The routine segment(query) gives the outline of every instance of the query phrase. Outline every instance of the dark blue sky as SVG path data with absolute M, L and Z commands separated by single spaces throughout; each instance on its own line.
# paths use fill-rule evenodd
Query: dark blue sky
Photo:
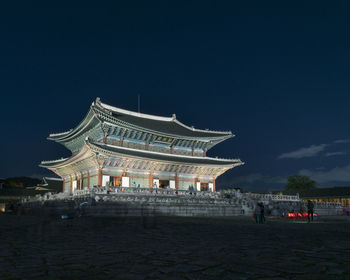
M 0 57 L 1 123 L 2 127 L 0 177 L 25 175 L 37 176 L 49 173 L 38 166 L 41 160 L 56 159 L 70 154 L 63 147 L 46 139 L 49 133 L 66 131 L 81 121 L 93 100 L 98 96 L 106 103 L 131 110 L 137 110 L 137 95 L 141 94 L 141 112 L 167 116 L 176 113 L 178 119 L 188 125 L 217 130 L 232 130 L 237 136 L 213 148 L 208 155 L 228 158 L 239 157 L 247 164 L 229 171 L 217 180 L 218 186 L 240 186 L 247 189 L 277 189 L 283 187 L 287 177 L 294 174 L 306 174 L 315 179 L 319 186 L 350 185 L 350 109 L 350 68 L 350 27 L 349 6 L 339 2 L 302 1 L 298 2 L 226 1 L 173 1 L 172 5 L 164 1 L 139 2 L 131 1 L 115 3 L 111 1 L 102 7 L 89 6 L 88 2 L 79 6 L 36 7 L 32 6 L 0 7 Z

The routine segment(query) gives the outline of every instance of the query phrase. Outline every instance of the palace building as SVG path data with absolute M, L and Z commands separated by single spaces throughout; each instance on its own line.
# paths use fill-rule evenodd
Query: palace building
M 197 129 L 187 126 L 176 119 L 175 114 L 171 117 L 163 117 L 134 112 L 111 106 L 103 103 L 97 98 L 80 124 L 75 128 L 63 133 L 50 134 L 48 138 L 63 145 L 73 153 L 70 157 L 57 160 L 41 162 L 40 166 L 51 170 L 63 179 L 63 192 L 70 192 L 95 186 L 113 186 L 151 188 L 155 187 L 185 190 L 191 189 L 199 191 L 215 191 L 215 179 L 231 168 L 244 164 L 240 159 L 221 159 L 206 156 L 208 150 L 217 144 L 234 136 L 230 131 L 224 132 Z

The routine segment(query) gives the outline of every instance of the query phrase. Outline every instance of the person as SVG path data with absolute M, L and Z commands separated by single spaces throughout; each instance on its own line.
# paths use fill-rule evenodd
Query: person
M 311 221 L 313 221 L 314 209 L 314 205 L 311 200 L 308 200 L 307 204 L 308 214 L 308 222 L 310 222 L 310 215 L 311 217 Z
M 255 208 L 254 213 L 256 223 L 260 224 L 261 222 L 261 212 L 260 203 L 257 203 Z
M 153 187 L 153 188 L 157 189 L 158 187 L 156 183 L 157 182 L 154 182 Z
M 263 203 L 260 203 L 260 223 L 264 223 L 266 221 L 265 218 L 265 208 Z
M 135 180 L 132 185 L 132 187 L 136 188 L 136 185 Z

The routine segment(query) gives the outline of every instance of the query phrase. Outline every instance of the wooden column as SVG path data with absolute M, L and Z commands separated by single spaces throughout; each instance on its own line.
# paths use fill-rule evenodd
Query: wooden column
M 71 174 L 70 176 L 70 193 L 72 193 L 72 189 L 73 185 L 72 187 L 73 180 Z
M 87 177 L 88 175 L 87 180 L 87 187 L 90 188 L 90 173 L 88 170 Z
M 84 175 L 82 171 L 81 174 L 80 172 L 81 176 L 80 183 L 81 181 L 80 185 L 80 189 L 83 189 L 84 187 Z
M 102 169 L 98 169 L 98 186 L 102 186 Z
M 153 176 L 150 172 L 149 177 L 149 188 L 153 188 Z
M 214 178 L 213 180 L 213 192 L 215 192 L 216 191 L 215 180 Z
M 178 189 L 179 185 L 179 181 L 178 174 L 176 174 L 175 177 L 175 188 Z
M 65 180 L 63 179 L 62 192 L 64 192 L 65 184 Z

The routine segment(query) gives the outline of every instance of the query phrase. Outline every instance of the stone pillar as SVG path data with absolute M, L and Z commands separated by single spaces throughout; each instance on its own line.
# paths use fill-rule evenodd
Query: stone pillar
M 98 169 L 98 186 L 102 186 L 102 169 Z
M 149 188 L 153 188 L 153 176 L 150 172 L 149 177 Z

